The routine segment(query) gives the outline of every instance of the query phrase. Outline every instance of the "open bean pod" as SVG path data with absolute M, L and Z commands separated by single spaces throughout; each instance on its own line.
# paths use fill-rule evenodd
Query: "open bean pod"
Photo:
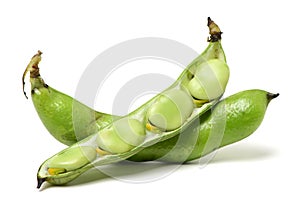
M 225 56 L 219 40 L 214 40 L 209 43 L 208 48 L 185 69 L 173 85 L 168 88 L 128 115 L 113 122 L 89 137 L 60 152 L 47 160 L 42 164 L 38 172 L 38 188 L 45 181 L 55 184 L 64 184 L 72 180 L 85 171 L 94 166 L 99 166 L 123 160 L 129 158 L 143 149 L 160 141 L 164 141 L 177 135 L 183 131 L 196 119 L 212 107 L 220 99 L 224 92 L 229 78 L 229 70 L 225 60 Z M 216 26 L 213 22 L 209 23 Z
M 145 128 L 145 134 L 137 135 L 138 139 L 134 140 L 135 144 L 126 142 L 126 138 L 120 137 L 114 130 L 113 123 L 96 133 L 60 152 L 44 162 L 39 169 L 38 174 L 38 188 L 45 180 L 56 185 L 62 185 L 72 180 L 90 168 L 117 162 L 124 160 L 134 155 L 145 148 L 154 144 L 160 141 L 163 141 L 177 135 L 188 127 L 190 123 L 211 108 L 217 101 L 217 100 L 205 104 L 200 108 L 195 109 L 192 115 L 183 123 L 181 127 L 171 131 L 166 131 L 159 133 L 150 131 Z M 129 116 L 119 120 L 124 121 L 139 121 Z M 113 134 L 117 134 L 106 138 L 104 136 L 109 130 Z M 130 130 L 130 134 L 135 132 Z M 113 150 L 115 153 L 108 152 Z M 143 138 L 143 142 L 139 143 Z M 116 152 L 121 150 L 121 153 Z M 137 130 L 140 131 L 142 127 Z M 101 142 L 98 140 L 104 140 Z

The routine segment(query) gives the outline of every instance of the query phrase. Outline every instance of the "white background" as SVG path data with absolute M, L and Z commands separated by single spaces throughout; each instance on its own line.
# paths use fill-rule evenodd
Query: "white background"
M 121 216 L 273 216 L 299 216 L 299 167 L 300 163 L 299 128 L 299 45 L 298 41 L 300 16 L 296 1 L 183 1 L 179 4 L 175 1 L 111 1 L 105 3 L 98 1 L 10 1 L 0 3 L 0 38 L 1 82 L 0 86 L 1 102 L 1 143 L 0 216 Z M 185 165 L 167 177 L 156 181 L 137 184 L 121 181 L 111 178 L 97 178 L 86 183 L 79 181 L 64 187 L 46 187 L 40 191 L 36 189 L 36 172 L 40 164 L 47 158 L 65 147 L 51 137 L 40 121 L 30 100 L 26 100 L 21 90 L 21 76 L 30 58 L 39 49 L 44 52 L 40 67 L 42 75 L 48 84 L 72 96 L 82 73 L 93 58 L 106 49 L 125 40 L 147 36 L 169 38 L 180 42 L 200 52 L 207 46 L 206 40 L 207 34 L 206 19 L 210 15 L 220 26 L 223 32 L 223 45 L 231 71 L 231 76 L 225 96 L 246 89 L 258 88 L 281 93 L 280 97 L 272 102 L 269 107 L 263 123 L 255 133 L 243 141 L 218 151 L 214 159 L 204 168 L 196 164 Z M 182 72 L 180 68 L 157 61 L 157 64 L 146 65 L 144 69 L 142 64 L 132 65 L 132 69 L 137 71 L 154 70 L 177 70 L 177 76 Z M 96 101 L 96 109 L 108 111 L 111 92 L 105 90 L 103 103 Z M 130 178 L 155 175 L 156 169 L 124 175 Z

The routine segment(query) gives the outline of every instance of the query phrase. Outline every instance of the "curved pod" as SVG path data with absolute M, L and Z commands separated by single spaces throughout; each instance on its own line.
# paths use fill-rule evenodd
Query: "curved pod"
M 137 153 L 146 147 L 154 144 L 159 141 L 167 140 L 179 134 L 183 130 L 187 128 L 193 121 L 212 107 L 219 99 L 205 103 L 200 108 L 193 107 L 191 113 L 189 105 L 185 111 L 180 104 L 174 103 L 181 114 L 179 114 L 180 120 L 179 127 L 177 122 L 169 127 L 171 130 L 164 132 L 165 131 L 153 132 L 148 128 L 144 139 L 136 139 L 131 143 L 126 142 L 115 129 L 114 125 L 118 125 L 116 121 L 99 130 L 100 131 L 75 144 L 68 149 L 63 151 L 64 155 L 72 151 L 73 148 L 87 146 L 95 149 L 97 156 L 93 161 L 83 166 L 80 164 L 74 165 L 71 170 L 65 169 L 64 173 L 62 169 L 57 173 L 53 174 L 48 171 L 53 171 L 56 165 L 51 164 L 52 160 L 56 158 L 56 155 L 45 161 L 41 166 L 38 173 L 39 188 L 43 181 L 47 181 L 56 184 L 60 184 L 67 183 L 86 170 L 94 166 L 98 166 L 126 159 Z M 162 95 L 174 92 L 179 93 L 177 92 L 178 88 L 185 90 L 191 79 L 190 74 L 193 68 L 197 70 L 205 58 L 206 60 L 219 58 L 225 60 L 224 54 L 219 41 L 214 40 L 209 45 L 205 52 L 198 57 L 184 70 L 175 83 L 163 92 Z M 156 107 L 161 95 L 158 95 L 125 117 L 128 119 L 138 119 L 145 130 L 147 120 L 145 118 L 153 106 Z M 110 132 L 114 138 L 110 141 L 111 137 L 104 138 L 105 132 Z M 122 147 L 117 147 L 116 150 L 116 144 Z M 114 151 L 112 152 L 108 152 L 109 149 Z M 189 104 L 191 104 L 192 100 L 189 100 Z M 187 99 L 191 96 L 183 98 Z M 178 100 L 174 96 L 175 101 Z M 57 155 L 61 155 L 60 151 Z

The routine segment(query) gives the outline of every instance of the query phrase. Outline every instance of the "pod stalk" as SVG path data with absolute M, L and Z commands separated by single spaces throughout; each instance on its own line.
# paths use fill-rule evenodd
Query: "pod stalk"
M 218 25 L 212 20 L 210 19 L 212 18 L 208 17 L 208 23 L 207 25 L 209 29 L 209 33 L 210 35 L 207 40 L 209 42 L 216 42 L 221 40 L 221 35 L 223 32 L 222 33 Z
M 41 60 L 42 51 L 38 50 L 37 54 L 35 54 L 32 58 L 30 62 L 27 66 L 23 74 L 22 78 L 22 82 L 23 92 L 26 98 L 28 99 L 28 98 L 25 91 L 25 77 L 28 71 L 30 72 L 30 78 L 36 78 L 40 77 L 39 69 L 38 65 Z

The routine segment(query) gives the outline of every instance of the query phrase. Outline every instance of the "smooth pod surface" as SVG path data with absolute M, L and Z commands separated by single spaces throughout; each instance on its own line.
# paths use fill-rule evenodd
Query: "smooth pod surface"
M 51 135 L 63 144 L 70 145 L 92 134 L 98 130 L 98 128 L 102 128 L 118 118 L 117 116 L 114 116 L 100 112 L 95 111 L 91 108 L 83 104 L 69 96 L 51 87 L 45 83 L 40 74 L 39 66 L 38 65 L 41 60 L 42 51 L 38 51 L 38 53 L 32 57 L 23 74 L 22 81 L 24 94 L 27 98 L 24 88 L 25 84 L 25 77 L 28 71 L 30 72 L 31 94 L 32 101 L 37 112 L 42 122 Z M 95 120 L 98 120 L 97 125 Z
M 104 122 L 112 117 L 105 114 L 101 115 L 96 114 L 95 111 L 81 103 L 66 95 L 50 87 L 42 87 L 40 88 L 34 88 L 32 94 L 32 100 L 39 116 L 41 120 L 51 134 L 57 139 L 61 142 L 67 144 L 72 144 L 84 138 L 91 133 L 95 132 L 97 128 L 91 124 L 97 117 L 97 116 L 102 119 L 102 124 L 106 124 Z

